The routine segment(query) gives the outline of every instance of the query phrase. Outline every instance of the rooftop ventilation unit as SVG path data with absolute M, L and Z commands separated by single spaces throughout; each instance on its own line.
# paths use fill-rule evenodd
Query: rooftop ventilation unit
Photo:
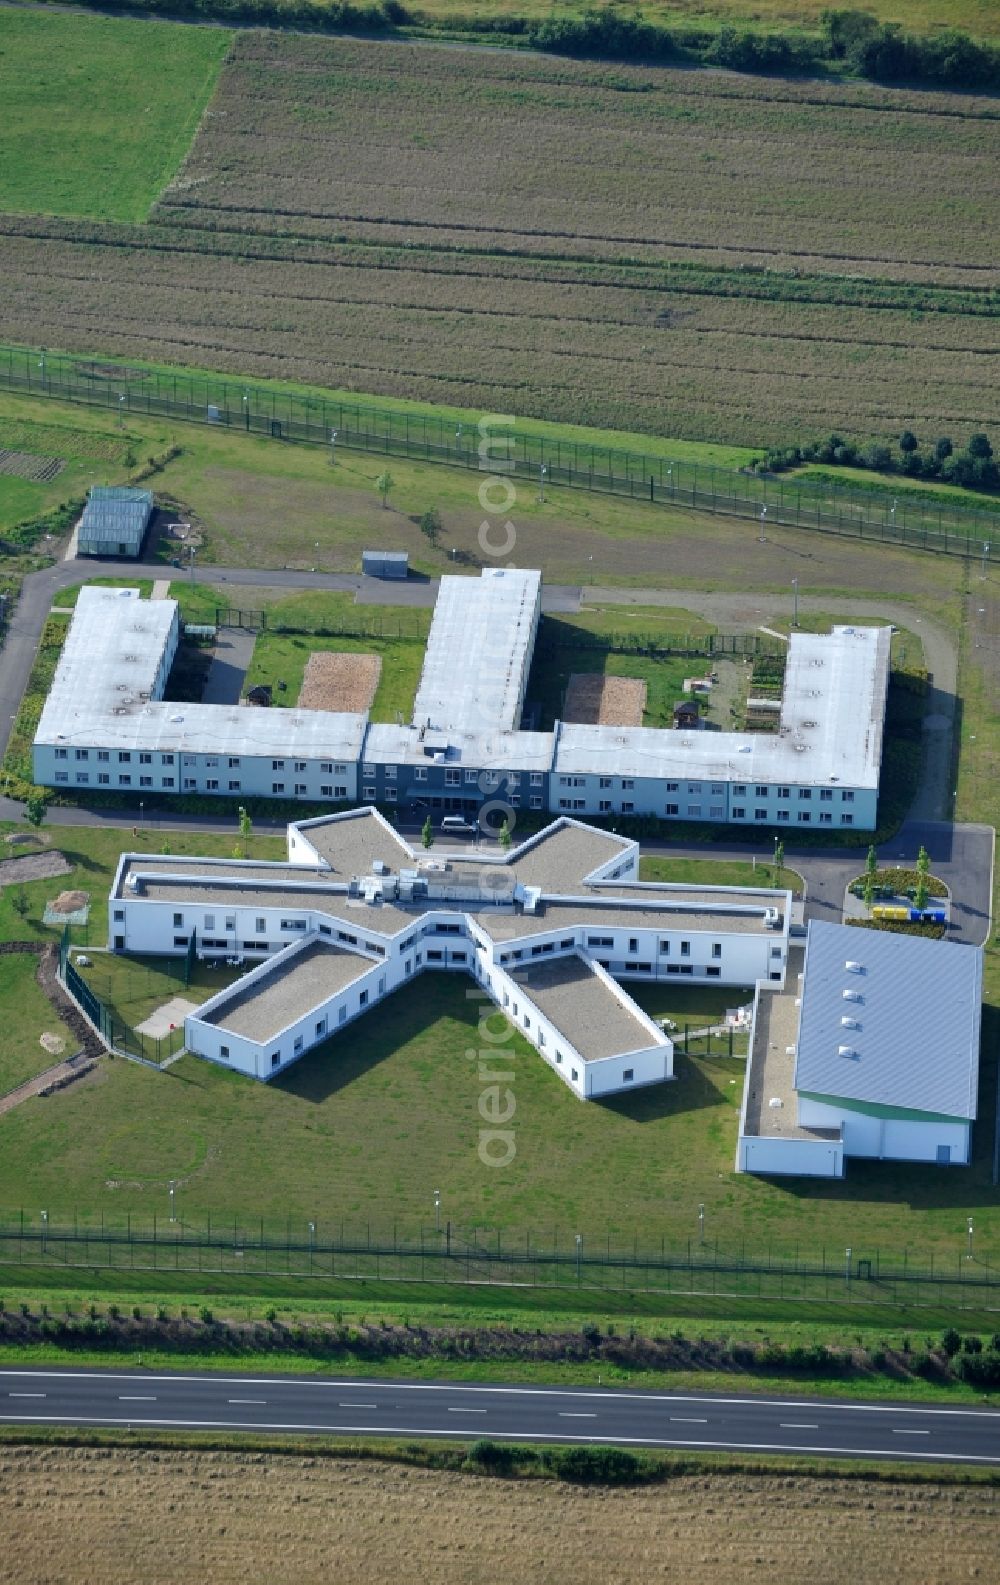
M 841 1022 L 842 1027 L 850 1029 L 856 1029 L 860 1027 L 857 1019 L 849 1015 L 842 1015 Z
M 372 870 L 374 874 L 382 876 L 389 873 L 389 867 L 384 860 L 375 858 L 372 862 Z
M 858 1003 L 862 1002 L 862 996 L 859 991 L 852 989 L 844 989 L 842 992 L 843 999 L 851 1002 Z
M 767 907 L 764 913 L 764 923 L 767 928 L 777 928 L 780 923 L 780 914 L 778 909 L 774 907 Z
M 857 974 L 862 974 L 864 970 L 862 963 L 855 960 L 846 960 L 845 965 L 846 971 Z
M 781 1098 L 776 1096 L 770 1098 L 768 1105 L 771 1110 L 783 1109 L 783 1102 Z
M 838 1054 L 842 1057 L 850 1059 L 857 1057 L 856 1049 L 852 1046 L 842 1044 L 838 1046 Z

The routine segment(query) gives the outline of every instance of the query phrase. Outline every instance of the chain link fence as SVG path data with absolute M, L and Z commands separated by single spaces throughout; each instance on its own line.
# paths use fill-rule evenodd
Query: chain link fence
M 166 372 L 33 349 L 0 346 L 0 388 L 105 408 L 123 424 L 129 416 L 165 416 L 283 440 L 328 446 L 332 463 L 339 447 L 521 477 L 535 484 L 541 494 L 552 484 L 748 519 L 764 534 L 772 523 L 980 559 L 984 565 L 1000 559 L 1000 504 L 970 507 L 941 496 L 937 501 L 903 486 L 893 497 L 891 482 L 866 489 L 836 482 L 768 476 L 524 432 L 495 418 L 488 429 L 444 417 L 296 393 L 218 376 Z

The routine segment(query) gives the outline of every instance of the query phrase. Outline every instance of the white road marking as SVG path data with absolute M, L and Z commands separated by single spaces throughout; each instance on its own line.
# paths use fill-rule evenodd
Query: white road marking
M 913 1436 L 917 1435 L 924 1436 L 930 1436 L 930 1430 L 903 1429 L 893 1428 L 893 1434 Z
M 558 1416 L 564 1418 L 596 1418 L 596 1412 L 562 1411 Z
M 818 1424 L 810 1423 L 788 1422 L 779 1422 L 779 1428 L 786 1429 L 811 1429 L 809 1430 L 819 1429 Z
M 12 1398 L 28 1398 L 43 1399 L 48 1395 L 38 1392 L 11 1392 L 7 1395 Z
M 338 1407 L 357 1407 L 369 1409 L 376 1409 L 379 1404 L 372 1402 L 350 1402 L 346 1401 L 339 1404 Z
M 670 1423 L 708 1423 L 707 1417 L 669 1416 Z
M 119 1401 L 158 1401 L 154 1395 L 119 1395 Z
M 228 1400 L 229 1405 L 239 1405 L 243 1404 L 250 1405 L 266 1405 L 267 1400 L 255 1398 L 237 1398 Z
M 328 1423 L 294 1422 L 233 1422 L 222 1420 L 158 1419 L 146 1420 L 143 1425 L 190 1429 L 227 1429 L 278 1432 L 349 1432 L 355 1434 L 385 1434 L 415 1436 L 446 1437 L 454 1435 L 440 1428 L 385 1425 L 336 1426 Z M 779 1443 L 766 1443 L 700 1439 L 685 1440 L 672 1438 L 614 1436 L 615 1445 L 628 1446 L 714 1448 L 728 1450 L 830 1454 L 871 1458 L 898 1458 L 895 1449 Z M 32 1415 L 6 1416 L 7 1423 L 96 1424 L 122 1425 L 122 1417 L 63 1415 Z M 906 1455 L 909 1459 L 1000 1466 L 1000 1455 L 968 1454 L 936 1451 Z M 545 1442 L 551 1440 L 551 1432 L 496 1431 L 497 1438 L 515 1442 Z M 567 1436 L 563 1440 L 575 1443 L 600 1443 L 605 1439 L 598 1435 Z
M 488 1412 L 486 1409 L 457 1407 L 449 1407 L 447 1411 L 451 1413 L 472 1414 L 485 1414 Z
M 587 1389 L 564 1389 L 518 1386 L 465 1386 L 458 1388 L 450 1384 L 393 1382 L 393 1389 L 398 1392 L 461 1392 L 468 1395 L 504 1395 L 514 1397 L 543 1397 L 597 1399 L 601 1402 L 611 1399 L 671 1404 L 704 1404 L 704 1397 L 694 1394 L 663 1394 Z M 797 1411 L 814 1407 L 829 1412 L 931 1417 L 971 1417 L 992 1419 L 1000 1425 L 1000 1410 L 990 1410 L 885 1404 L 843 1403 L 836 1401 L 784 1400 L 750 1396 L 728 1398 L 712 1397 L 712 1406 L 766 1407 Z M 65 1380 L 132 1381 L 136 1378 L 126 1373 L 93 1371 L 78 1372 L 0 1368 L 0 1378 L 40 1378 L 51 1382 Z M 232 1378 L 201 1374 L 155 1376 L 144 1374 L 142 1380 L 150 1384 L 213 1383 L 217 1385 L 271 1387 L 275 1385 L 274 1378 Z M 357 1380 L 320 1379 L 308 1377 L 301 1380 L 285 1380 L 281 1384 L 285 1389 L 298 1387 L 311 1392 L 357 1386 Z

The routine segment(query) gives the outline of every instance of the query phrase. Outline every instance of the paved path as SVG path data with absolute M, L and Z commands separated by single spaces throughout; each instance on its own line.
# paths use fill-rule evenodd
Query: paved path
M 956 1403 L 945 1406 L 834 1400 L 818 1397 L 640 1391 L 617 1388 L 469 1385 L 377 1379 L 228 1373 L 35 1368 L 0 1370 L 0 1421 L 15 1423 L 216 1429 L 302 1434 L 478 1440 L 742 1451 L 1000 1466 L 1000 1411 Z
M 0 1117 L 24 1102 L 38 1095 L 50 1085 L 82 1076 L 94 1066 L 94 1060 L 82 1051 L 46 1069 L 41 1073 L 0 1097 Z
M 205 683 L 202 698 L 203 703 L 221 705 L 239 704 L 245 676 L 252 659 L 257 634 L 249 629 L 223 628 L 218 630 L 212 661 Z

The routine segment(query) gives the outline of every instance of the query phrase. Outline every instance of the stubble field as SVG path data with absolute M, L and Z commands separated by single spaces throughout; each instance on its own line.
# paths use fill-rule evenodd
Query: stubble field
M 344 1585 L 418 1580 L 433 1585 L 501 1578 L 604 1585 L 640 1580 L 705 1585 L 771 1577 L 793 1585 L 832 1579 L 847 1585 L 890 1567 L 898 1579 L 929 1581 L 994 1577 L 998 1493 L 988 1488 L 729 1474 L 689 1475 L 652 1489 L 579 1489 L 551 1482 L 492 1482 L 454 1473 L 320 1457 L 275 1457 L 270 1454 L 12 1447 L 0 1455 L 0 1521 L 5 1535 L 0 1582 L 45 1584 L 80 1577 L 80 1560 L 87 1558 L 86 1576 L 119 1585 L 205 1578 L 220 1584 L 255 1577 L 277 1585 L 336 1579 Z
M 830 431 L 964 433 L 998 422 L 999 276 L 992 240 L 998 108 L 985 98 L 571 62 L 532 56 L 243 32 L 238 36 L 188 160 L 142 226 L 0 218 L 0 265 L 9 284 L 0 330 L 7 339 L 132 355 L 351 389 L 649 432 L 761 444 Z

